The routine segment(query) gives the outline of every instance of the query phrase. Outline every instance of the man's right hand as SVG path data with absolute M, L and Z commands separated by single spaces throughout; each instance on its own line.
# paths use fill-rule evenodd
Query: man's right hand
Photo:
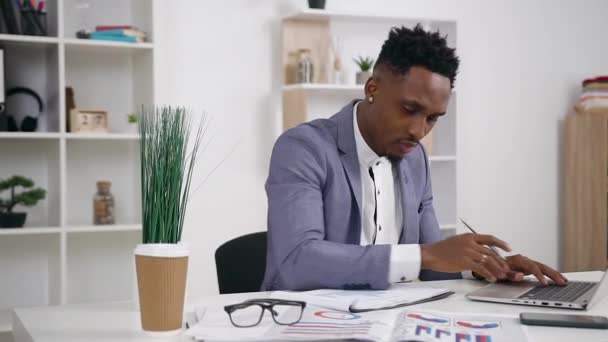
M 452 237 L 433 244 L 421 245 L 421 250 L 422 268 L 443 272 L 461 272 L 466 270 L 470 270 L 482 276 L 487 280 L 493 282 L 507 277 L 507 272 L 511 271 L 505 260 L 491 249 L 487 246 L 494 246 L 510 252 L 511 250 L 507 243 L 494 237 L 495 236 L 469 233 Z

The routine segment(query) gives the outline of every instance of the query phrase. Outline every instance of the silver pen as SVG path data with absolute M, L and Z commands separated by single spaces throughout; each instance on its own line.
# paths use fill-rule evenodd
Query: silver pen
M 458 219 L 473 233 L 476 234 L 478 234 L 474 229 L 461 218 Z M 491 249 L 501 258 L 504 260 L 506 259 L 499 253 L 498 249 L 493 246 L 487 246 Z

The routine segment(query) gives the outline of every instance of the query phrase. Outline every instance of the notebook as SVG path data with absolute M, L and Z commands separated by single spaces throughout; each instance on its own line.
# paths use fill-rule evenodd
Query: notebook
M 432 301 L 448 297 L 455 293 L 447 289 L 443 288 L 423 287 L 413 287 L 396 286 L 388 290 L 339 290 L 325 289 L 299 292 L 285 291 L 275 291 L 269 296 L 272 298 L 304 301 L 310 304 L 331 309 L 356 313 L 379 310 L 385 310 Z

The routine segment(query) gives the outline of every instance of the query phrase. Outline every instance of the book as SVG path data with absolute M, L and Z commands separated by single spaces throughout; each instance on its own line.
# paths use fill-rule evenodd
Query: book
M 132 29 L 115 29 L 113 30 L 108 30 L 96 31 L 94 32 L 98 35 L 116 35 L 120 36 L 124 35 L 128 36 L 145 37 L 145 33 L 141 31 Z
M 95 35 L 95 32 L 92 32 L 89 37 L 89 39 L 94 40 L 116 41 L 134 43 L 143 42 L 143 39 L 139 38 L 140 37 L 129 36 L 107 35 Z
M 18 16 L 17 14 L 18 12 L 15 7 L 16 3 L 11 0 L 0 0 L 0 6 L 2 6 L 2 13 L 4 18 L 3 19 L 5 23 L 7 30 L 8 34 L 22 34 L 17 20 Z
M 95 31 L 118 30 L 121 29 L 138 29 L 134 26 L 130 25 L 99 25 L 95 27 Z
M 6 18 L 4 14 L 4 10 L 2 5 L 0 5 L 0 33 L 3 34 L 7 33 L 8 31 L 8 29 L 6 25 Z
M 276 298 L 303 301 L 322 307 L 349 312 L 357 313 L 378 310 L 383 310 L 412 305 L 445 298 L 455 293 L 447 289 L 428 287 L 409 287 L 402 285 L 396 285 L 389 290 L 383 290 L 379 291 L 371 290 L 337 290 L 325 289 L 299 292 L 283 291 L 276 291 L 270 294 L 270 298 Z
M 276 324 L 266 310 L 259 324 L 249 328 L 240 328 L 233 326 L 226 312 L 216 307 L 207 306 L 202 317 L 184 333 L 198 341 L 325 341 L 332 340 L 396 342 L 409 341 L 467 341 L 506 342 L 511 341 L 526 342 L 528 338 L 516 315 L 480 314 L 425 310 L 410 308 L 403 310 L 378 311 L 362 313 L 354 313 L 330 310 L 307 305 L 297 323 L 286 325 Z M 292 317 L 300 312 L 293 312 L 294 308 L 282 308 L 275 313 L 279 322 L 281 315 Z M 259 317 L 260 311 L 252 310 L 248 313 L 244 311 L 245 319 L 255 322 Z M 199 307 L 197 311 L 203 312 Z
M 0 49 L 0 114 L 4 111 L 5 97 L 5 90 L 4 81 L 5 83 L 4 74 L 4 50 L 1 46 Z

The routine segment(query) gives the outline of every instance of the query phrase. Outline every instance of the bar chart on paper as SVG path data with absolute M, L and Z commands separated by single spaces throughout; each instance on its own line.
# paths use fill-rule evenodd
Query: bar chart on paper
M 414 311 L 409 311 L 404 313 L 397 320 L 394 334 L 392 340 L 396 341 L 407 340 L 414 340 L 456 342 L 498 342 L 527 341 L 526 335 L 515 317 L 486 315 L 482 317 L 477 315 L 459 314 L 426 311 L 422 312 Z

